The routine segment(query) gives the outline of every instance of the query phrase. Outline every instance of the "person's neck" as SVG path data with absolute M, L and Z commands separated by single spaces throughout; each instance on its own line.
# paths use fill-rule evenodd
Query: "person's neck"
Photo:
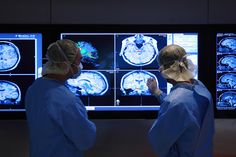
M 47 74 L 43 76 L 43 78 L 48 79 L 56 80 L 59 81 L 64 82 L 68 79 L 67 76 L 58 74 Z

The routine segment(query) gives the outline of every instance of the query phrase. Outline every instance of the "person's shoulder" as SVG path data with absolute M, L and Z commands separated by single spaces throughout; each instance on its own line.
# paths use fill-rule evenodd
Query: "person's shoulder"
M 42 87 L 41 80 L 42 82 L 42 78 L 37 78 L 37 79 L 33 81 L 31 85 L 27 88 L 27 93 L 34 91 L 37 91 L 39 87 Z
M 37 86 L 39 87 L 41 92 L 43 92 L 42 94 L 44 95 L 45 99 L 46 99 L 51 102 L 56 102 L 60 104 L 62 103 L 66 103 L 72 101 L 74 98 L 74 94 L 62 83 L 54 80 L 50 80 L 43 79 L 39 80 L 37 81 L 39 81 Z
M 184 88 L 176 88 L 176 89 L 172 91 L 169 95 L 169 100 L 172 101 L 182 101 L 186 100 L 187 97 L 191 96 L 193 92 L 191 90 Z
M 43 80 L 42 79 L 41 77 L 39 78 L 38 78 L 32 82 L 31 86 L 36 85 Z
M 194 91 L 198 94 L 204 97 L 208 97 L 206 98 L 211 99 L 211 97 L 212 97 L 210 92 L 204 84 L 199 80 L 195 80 L 196 82 L 194 87 Z
M 174 93 L 169 94 L 165 99 L 164 103 L 161 106 L 161 112 L 163 113 L 169 111 L 179 111 L 184 112 L 188 110 L 188 107 L 190 103 L 191 105 L 191 100 L 193 100 L 189 97 L 188 97 L 184 94 L 176 92 L 176 94 Z
M 74 94 L 64 85 L 57 85 L 59 86 L 54 86 L 49 89 L 51 91 L 49 92 L 48 92 L 52 97 L 65 98 L 71 99 L 74 98 Z
M 68 90 L 66 87 L 60 86 L 60 87 L 52 89 L 51 90 L 47 92 L 47 100 L 46 100 L 48 103 L 47 102 L 48 106 L 48 107 L 57 108 L 57 110 L 59 110 L 64 109 L 73 104 L 75 104 L 76 100 L 76 97 L 69 91 Z
M 197 92 L 203 90 L 207 90 L 206 86 L 199 80 L 197 80 L 195 79 L 193 83 L 194 87 L 194 90 Z
M 183 109 L 185 108 L 187 109 L 189 105 L 190 104 L 192 103 L 194 98 L 193 97 L 193 91 L 183 88 L 178 88 L 176 89 L 169 94 L 165 99 L 166 106 L 165 108 L 169 109 L 174 108 L 172 109 L 176 108 L 175 109 L 179 108 Z
M 197 79 L 194 79 L 194 85 L 196 86 L 200 86 L 205 87 L 205 86 L 203 82 Z

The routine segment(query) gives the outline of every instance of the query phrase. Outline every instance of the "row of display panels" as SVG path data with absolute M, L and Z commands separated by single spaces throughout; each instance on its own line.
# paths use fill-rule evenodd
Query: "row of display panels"
M 158 110 L 160 106 L 148 90 L 146 83 L 147 79 L 151 77 L 156 79 L 161 90 L 169 93 L 170 87 L 160 74 L 158 70 L 159 66 L 156 59 L 160 49 L 169 44 L 177 44 L 184 47 L 197 66 L 198 44 L 198 37 L 197 33 L 111 33 L 60 33 L 60 39 L 70 39 L 74 41 L 81 50 L 82 56 L 83 70 L 79 78 L 67 80 L 66 86 L 76 95 L 81 97 L 88 110 L 100 110 L 104 111 L 115 110 L 136 110 L 140 111 L 145 110 Z M 19 34 L 0 34 L 0 39 L 1 65 L 0 69 L 1 81 L 1 111 L 24 111 L 24 97 L 27 89 L 34 79 L 41 77 L 43 52 L 42 51 L 42 34 Z
M 189 33 L 110 33 L 60 33 L 59 39 L 71 39 L 80 47 L 83 57 L 82 61 L 84 68 L 80 77 L 68 80 L 66 86 L 76 95 L 80 96 L 85 105 L 88 110 L 101 111 L 142 111 L 159 110 L 160 106 L 148 90 L 146 84 L 147 79 L 151 77 L 156 79 L 159 84 L 160 89 L 165 92 L 169 93 L 171 86 L 163 78 L 158 70 L 159 66 L 156 59 L 160 50 L 165 46 L 171 44 L 177 44 L 185 48 L 194 64 L 198 66 L 199 43 L 197 32 Z M 42 63 L 42 59 L 45 54 L 42 48 L 43 33 L 0 33 L 0 106 L 0 111 L 24 111 L 24 98 L 26 90 L 35 79 L 41 77 Z M 234 91 L 236 79 L 235 69 L 236 57 L 236 35 L 232 33 L 218 33 L 216 36 L 216 51 L 217 56 L 216 65 L 216 106 L 217 110 L 235 110 L 236 106 L 236 95 Z
M 217 45 L 216 54 L 216 76 L 217 80 L 216 85 L 216 108 L 219 110 L 235 110 L 236 108 L 236 34 L 234 33 L 218 33 L 217 36 L 216 41 Z

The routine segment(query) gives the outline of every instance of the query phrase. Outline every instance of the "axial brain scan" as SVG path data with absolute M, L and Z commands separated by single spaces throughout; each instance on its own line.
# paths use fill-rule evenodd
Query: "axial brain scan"
M 75 79 L 71 79 L 67 80 L 67 85 L 70 90 L 77 95 L 87 96 L 89 95 L 100 96 L 105 94 L 109 87 L 108 82 L 106 78 L 101 72 L 95 71 L 82 71 L 81 75 L 77 78 Z
M 223 89 L 236 89 L 236 74 L 231 73 L 227 73 L 227 74 L 222 75 L 219 80 L 219 84 L 217 86 L 218 88 Z
M 226 92 L 220 95 L 219 100 L 219 102 L 217 104 L 218 107 L 236 107 L 236 92 L 233 92 L 229 91 L 231 92 Z
M 219 62 L 218 70 L 227 71 L 232 71 L 236 70 L 236 56 L 232 55 L 228 55 L 223 57 L 222 57 Z
M 127 38 L 122 41 L 122 45 L 121 50 L 119 55 L 123 57 L 124 61 L 131 65 L 136 66 L 144 66 L 152 63 L 155 59 L 158 54 L 157 42 L 154 38 L 146 36 L 142 34 L 135 34 L 134 36 L 130 37 Z
M 4 41 L 0 41 L 0 72 L 8 71 L 12 70 L 16 68 L 20 60 L 20 54 L 19 50 L 17 46 L 10 42 Z
M 145 71 L 139 70 L 141 71 L 136 70 L 134 71 L 132 71 L 126 74 L 122 77 L 120 85 L 122 93 L 125 95 L 151 95 L 146 84 L 148 78 L 154 78 L 157 82 L 158 84 L 158 81 L 155 75 L 147 71 Z
M 15 84 L 9 81 L 1 80 L 0 81 L 0 104 L 12 105 L 19 104 L 19 103 L 21 100 L 21 93 L 19 87 Z
M 228 38 L 224 38 L 220 41 L 219 46 L 219 51 L 222 52 L 232 52 L 236 51 L 236 38 L 234 37 L 226 37 Z

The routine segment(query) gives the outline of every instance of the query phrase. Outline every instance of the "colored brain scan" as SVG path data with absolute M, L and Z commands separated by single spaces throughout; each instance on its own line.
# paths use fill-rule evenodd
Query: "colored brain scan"
M 98 65 L 97 63 L 96 65 L 96 60 L 99 58 L 97 49 L 96 48 L 92 46 L 93 45 L 87 42 L 81 41 L 76 43 L 78 44 L 77 45 L 80 49 L 80 51 L 83 57 L 81 61 L 81 62 L 91 64 L 95 67 L 99 66 Z
M 148 78 L 154 78 L 157 82 L 158 84 L 158 81 L 155 75 L 147 71 L 137 70 L 133 71 L 132 71 L 126 74 L 122 77 L 120 85 L 122 93 L 125 95 L 151 95 L 146 84 Z
M 7 105 L 15 105 L 19 104 L 19 103 L 21 100 L 21 92 L 18 86 L 14 83 L 9 81 L 1 80 L 0 81 L 0 104 Z
M 217 68 L 218 70 L 225 71 L 236 71 L 236 56 L 232 55 L 228 55 L 223 57 L 219 60 L 219 66 Z
M 81 75 L 77 78 L 75 79 L 71 79 L 67 80 L 67 85 L 70 90 L 76 95 L 81 96 L 89 96 L 87 95 L 99 96 L 104 95 L 107 91 L 109 86 L 106 78 L 101 72 L 95 71 L 82 71 Z
M 227 37 L 225 38 L 224 38 L 220 41 L 219 46 L 219 51 L 223 53 L 226 52 L 236 52 L 236 37 Z
M 12 43 L 7 41 L 0 41 L 0 72 L 3 72 L 12 70 L 16 68 L 20 60 L 20 53 L 18 47 Z
M 227 74 L 222 75 L 219 80 L 219 84 L 218 82 L 217 86 L 220 90 L 221 89 L 236 89 L 236 74 L 231 73 L 227 73 Z
M 157 42 L 154 38 L 146 36 L 142 34 L 134 34 L 136 35 L 127 38 L 122 41 L 122 45 L 121 50 L 119 55 L 123 57 L 124 61 L 131 65 L 136 66 L 144 66 L 152 63 L 155 59 L 158 54 Z
M 236 92 L 228 91 L 230 92 L 226 92 L 220 95 L 219 100 L 217 104 L 217 107 L 236 107 Z

